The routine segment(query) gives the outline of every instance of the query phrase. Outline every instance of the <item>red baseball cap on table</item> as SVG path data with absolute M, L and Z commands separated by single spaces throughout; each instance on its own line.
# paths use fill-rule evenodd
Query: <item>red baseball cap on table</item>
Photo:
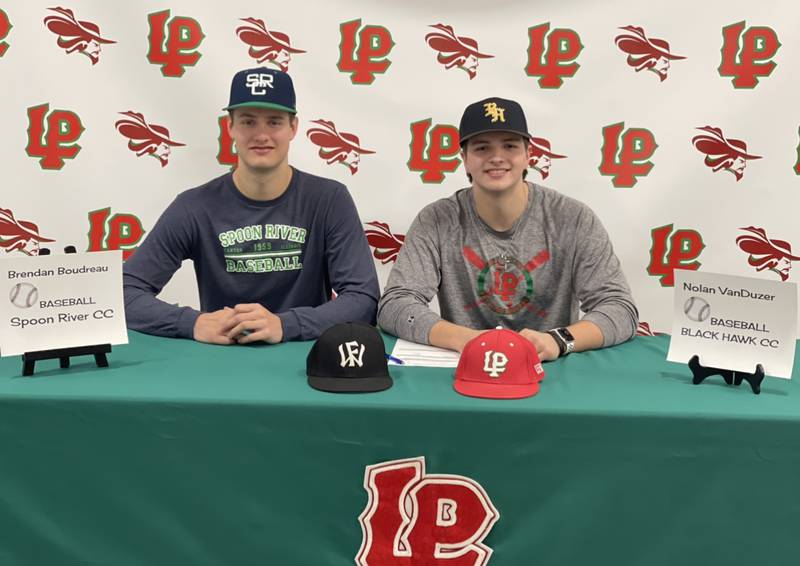
M 464 395 L 485 398 L 510 399 L 529 397 L 539 393 L 539 382 L 544 378 L 544 371 L 536 350 L 532 343 L 518 333 L 508 329 L 500 328 L 484 332 L 468 342 L 462 352 L 455 374 L 454 389 Z

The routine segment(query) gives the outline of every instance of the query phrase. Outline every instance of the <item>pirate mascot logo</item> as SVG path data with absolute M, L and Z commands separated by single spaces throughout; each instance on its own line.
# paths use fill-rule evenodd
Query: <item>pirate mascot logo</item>
M 292 47 L 290 38 L 286 33 L 268 30 L 263 20 L 254 18 L 244 18 L 240 21 L 246 22 L 248 25 L 237 27 L 236 32 L 237 36 L 249 47 L 248 54 L 260 64 L 265 62 L 271 64 L 284 72 L 288 72 L 289 64 L 293 54 L 305 53 L 306 51 Z
M 478 44 L 476 40 L 465 36 L 457 36 L 451 26 L 440 24 L 428 26 L 438 31 L 428 33 L 424 38 L 428 46 L 438 52 L 436 61 L 448 69 L 457 68 L 467 72 L 470 80 L 475 78 L 479 64 L 479 59 L 493 58 L 493 55 L 481 53 L 478 49 Z
M 186 145 L 175 141 L 170 138 L 169 130 L 163 126 L 155 124 L 148 124 L 142 114 L 131 111 L 119 113 L 127 118 L 115 122 L 118 132 L 128 139 L 128 148 L 138 156 L 148 155 L 157 158 L 163 168 L 167 165 L 172 148 Z
M 628 33 L 618 35 L 615 39 L 615 43 L 624 53 L 628 54 L 626 61 L 629 66 L 634 68 L 636 72 L 647 70 L 657 74 L 661 82 L 667 79 L 670 68 L 670 61 L 685 59 L 687 57 L 671 54 L 669 43 L 663 39 L 649 38 L 645 35 L 643 28 L 634 26 L 626 26 L 620 28 Z
M 333 122 L 320 119 L 311 121 L 319 126 L 308 130 L 307 135 L 311 142 L 320 147 L 318 155 L 329 164 L 339 163 L 347 167 L 352 175 L 357 174 L 361 154 L 372 154 L 376 152 L 361 147 L 358 136 L 345 132 L 338 132 Z
M 49 15 L 42 21 L 49 30 L 58 36 L 57 45 L 69 54 L 77 52 L 89 57 L 93 66 L 98 62 L 101 50 L 101 44 L 112 44 L 117 42 L 101 37 L 99 26 L 89 21 L 80 21 L 75 18 L 72 10 L 58 7 L 49 9 L 59 15 Z
M 747 144 L 741 140 L 725 137 L 721 129 L 709 126 L 696 128 L 707 133 L 695 136 L 692 141 L 695 148 L 706 155 L 704 162 L 706 166 L 712 169 L 715 173 L 721 170 L 729 171 L 735 176 L 737 182 L 741 180 L 744 174 L 747 160 L 760 159 L 762 156 L 747 154 Z

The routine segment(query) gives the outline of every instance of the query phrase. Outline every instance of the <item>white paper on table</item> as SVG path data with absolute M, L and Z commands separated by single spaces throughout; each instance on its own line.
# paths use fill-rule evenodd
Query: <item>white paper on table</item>
M 444 367 L 453 368 L 457 367 L 460 354 L 454 351 L 442 348 L 410 342 L 402 339 L 398 339 L 392 352 L 392 356 L 405 362 L 401 365 L 410 366 L 439 367 Z M 400 365 L 393 361 L 389 360 L 389 364 Z

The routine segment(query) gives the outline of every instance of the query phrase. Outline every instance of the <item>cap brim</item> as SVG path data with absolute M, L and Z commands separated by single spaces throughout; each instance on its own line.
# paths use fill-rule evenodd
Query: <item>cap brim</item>
M 382 391 L 390 388 L 393 384 L 392 378 L 388 376 L 382 376 L 358 378 L 308 376 L 308 384 L 313 388 L 321 391 L 339 393 L 365 393 Z
M 514 399 L 530 397 L 536 395 L 539 391 L 539 383 L 535 382 L 531 384 L 520 385 L 512 384 L 492 384 L 481 382 L 469 381 L 456 379 L 454 382 L 454 389 L 460 394 L 473 397 L 501 399 Z
M 501 132 L 505 132 L 515 134 L 530 140 L 532 139 L 532 135 L 530 133 L 516 130 L 496 128 L 492 128 L 472 133 L 465 137 L 459 139 L 459 143 L 463 146 L 464 142 L 468 141 L 470 139 L 475 136 L 487 133 Z
M 237 108 L 248 107 L 265 108 L 279 110 L 287 112 L 291 114 L 296 114 L 297 110 L 292 108 L 277 104 L 272 103 L 256 102 L 246 102 L 242 103 L 233 105 L 223 108 L 224 111 L 229 111 Z

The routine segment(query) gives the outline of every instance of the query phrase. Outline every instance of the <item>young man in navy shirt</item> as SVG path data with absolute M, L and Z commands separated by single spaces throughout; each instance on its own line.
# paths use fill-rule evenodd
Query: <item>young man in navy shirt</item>
M 376 273 L 355 204 L 344 185 L 294 169 L 288 162 L 289 147 L 299 128 L 292 80 L 287 73 L 262 67 L 240 71 L 233 78 L 229 105 L 225 108 L 231 115 L 229 131 L 236 146 L 239 163 L 234 171 L 179 195 L 164 212 L 144 242 L 123 266 L 127 327 L 146 333 L 223 344 L 314 339 L 329 326 L 346 321 L 374 322 L 379 291 Z M 156 297 L 185 259 L 193 259 L 202 311 L 165 303 Z M 332 289 L 338 296 L 330 301 Z

